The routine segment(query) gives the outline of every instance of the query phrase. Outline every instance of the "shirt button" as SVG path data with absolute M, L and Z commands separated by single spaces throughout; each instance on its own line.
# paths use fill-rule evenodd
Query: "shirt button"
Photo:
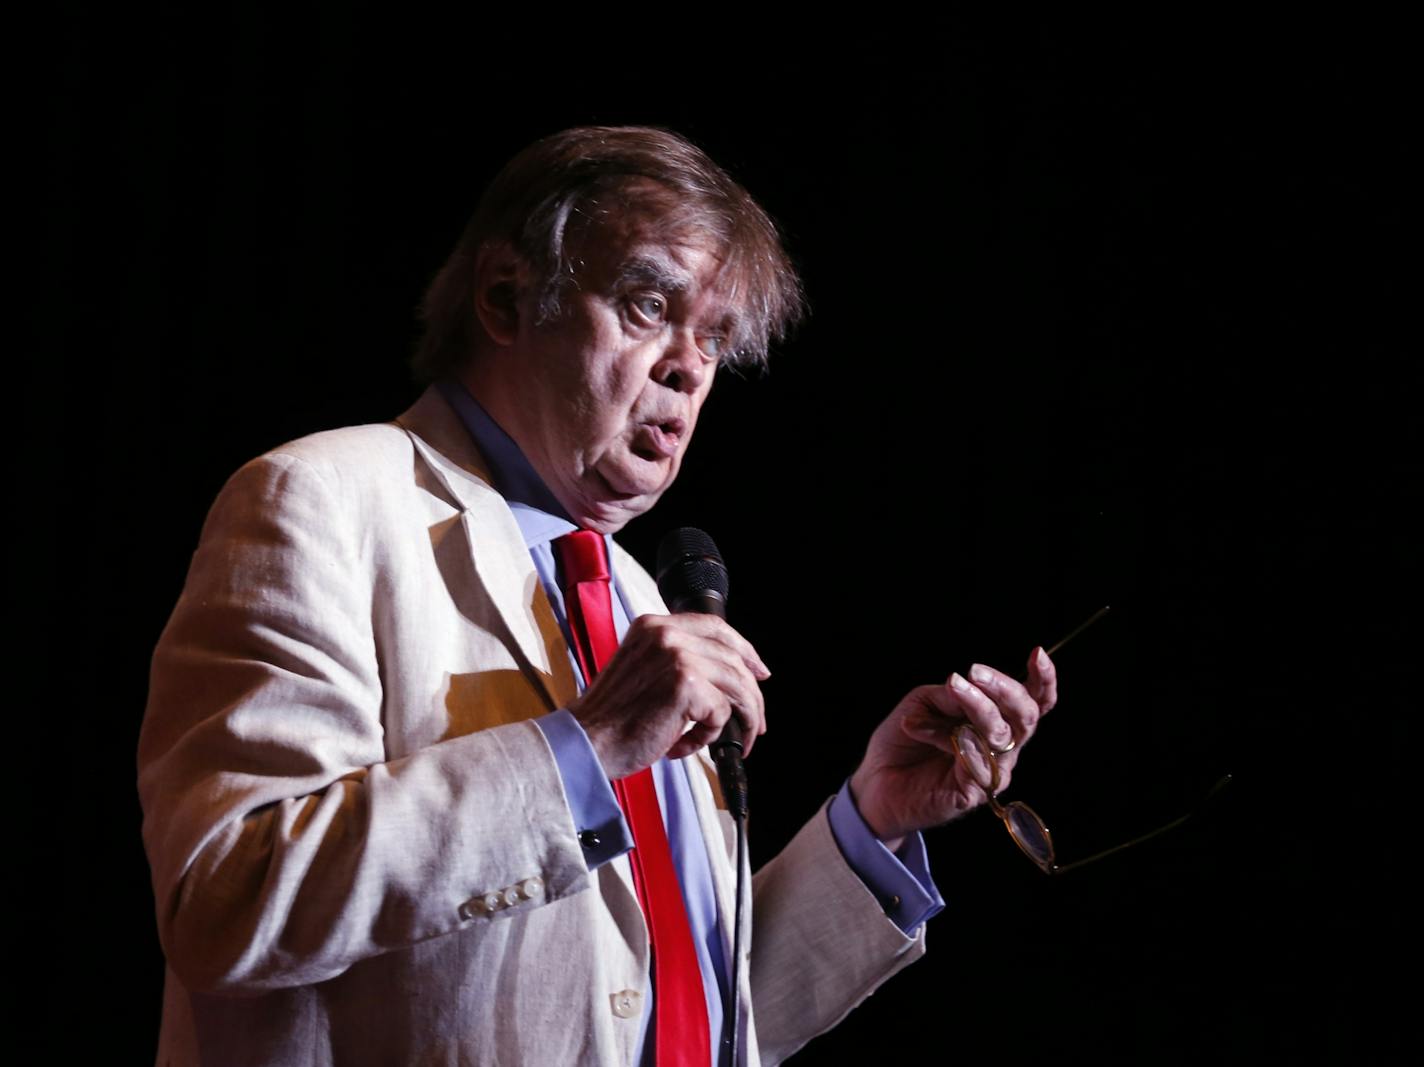
M 626 989 L 612 994 L 611 998 L 613 1014 L 620 1018 L 632 1018 L 640 1014 L 642 994 L 637 991 Z
M 502 897 L 503 903 L 507 906 L 514 906 L 521 902 L 521 896 L 518 887 L 509 887 L 503 891 Z
M 489 912 L 493 912 L 499 909 L 503 903 L 503 899 L 500 893 L 496 892 L 488 892 L 481 899 L 481 903 L 485 911 Z
M 595 830 L 586 830 L 579 833 L 578 839 L 582 847 L 586 849 L 590 849 L 597 848 L 601 843 L 601 836 Z
M 543 884 L 541 879 L 537 877 L 530 877 L 519 884 L 519 890 L 525 899 L 533 900 L 542 893 Z

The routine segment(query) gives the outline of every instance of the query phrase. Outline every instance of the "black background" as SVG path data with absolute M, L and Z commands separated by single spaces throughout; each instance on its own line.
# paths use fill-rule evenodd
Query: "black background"
M 1403 310 L 1415 247 L 1407 234 L 1405 57 L 1393 25 L 1038 24 L 992 29 L 938 20 L 772 27 L 730 12 L 632 12 L 517 22 L 255 6 L 226 16 L 63 20 L 42 63 L 38 173 L 45 241 L 34 262 L 37 357 L 26 361 L 24 478 L 42 522 L 23 524 L 22 585 L 38 594 L 30 638 L 51 656 L 20 759 L 29 870 L 63 872 L 28 882 L 45 906 L 31 929 L 59 1042 L 136 1064 L 152 1058 L 163 981 L 133 778 L 149 653 L 178 593 L 205 510 L 228 474 L 249 457 L 308 431 L 393 417 L 418 394 L 406 367 L 417 301 L 497 166 L 537 136 L 582 123 L 667 125 L 693 138 L 744 182 L 780 222 L 805 279 L 813 313 L 760 379 L 723 378 L 711 397 L 679 484 L 621 538 L 645 562 L 668 527 L 690 522 L 713 531 L 732 569 L 733 619 L 770 662 L 770 731 L 753 760 L 755 858 L 769 858 L 853 768 L 869 731 L 907 689 L 982 660 L 1011 669 L 1105 602 L 1114 612 L 1058 656 L 1063 698 L 1022 760 L 1011 793 L 1045 815 L 1065 860 L 1117 843 L 1187 810 L 1223 772 L 1236 777 L 1217 805 L 1172 835 L 1057 880 L 1041 877 L 984 812 L 927 836 L 948 909 L 929 930 L 930 952 L 796 1061 L 834 1064 L 878 1054 L 948 1062 L 1299 1060 L 1374 1062 L 1402 1051 L 1402 994 L 1385 967 L 1413 956 L 1405 941 L 1404 858 L 1417 850 L 1412 807 L 1395 800 L 1418 659 L 1401 633 L 1417 565 L 1399 509 L 1416 484 L 1418 359 Z

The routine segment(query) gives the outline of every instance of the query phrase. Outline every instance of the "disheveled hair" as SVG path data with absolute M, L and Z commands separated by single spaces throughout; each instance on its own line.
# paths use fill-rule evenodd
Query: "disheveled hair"
M 612 209 L 646 210 L 659 237 L 692 240 L 707 247 L 722 260 L 719 282 L 736 312 L 736 326 L 721 363 L 741 367 L 765 367 L 770 342 L 782 339 L 805 311 L 801 285 L 773 222 L 751 196 L 698 147 L 673 132 L 649 127 L 579 127 L 544 138 L 516 155 L 497 175 L 483 195 L 458 244 L 425 293 L 419 309 L 424 330 L 411 362 L 418 379 L 427 382 L 459 369 L 471 355 L 480 329 L 474 311 L 476 268 L 481 248 L 505 241 L 530 264 L 536 278 L 539 322 L 557 319 L 569 285 L 576 283 L 577 265 L 568 254 L 571 241 L 583 227 Z M 649 179 L 663 188 L 649 196 Z

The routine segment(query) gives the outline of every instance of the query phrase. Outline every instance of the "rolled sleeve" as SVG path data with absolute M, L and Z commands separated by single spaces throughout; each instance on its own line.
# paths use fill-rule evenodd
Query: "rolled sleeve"
M 907 835 L 899 849 L 893 853 L 869 828 L 852 798 L 848 779 L 830 805 L 829 820 L 833 836 L 849 866 L 882 904 L 888 917 L 907 935 L 913 935 L 920 925 L 943 909 L 944 901 L 931 876 L 923 837 L 918 833 Z
M 553 753 L 589 870 L 593 870 L 633 848 L 633 839 L 610 783 L 585 731 L 568 709 L 561 709 L 534 720 L 543 733 Z

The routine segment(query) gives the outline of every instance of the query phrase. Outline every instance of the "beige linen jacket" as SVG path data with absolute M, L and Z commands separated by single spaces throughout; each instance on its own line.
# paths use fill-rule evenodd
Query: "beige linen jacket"
M 245 465 L 226 485 L 210 512 L 182 595 L 155 653 L 138 757 L 144 840 L 152 868 L 159 933 L 168 962 L 159 1064 L 624 1065 L 632 1063 L 649 963 L 648 938 L 625 857 L 588 871 L 551 751 L 532 719 L 570 703 L 577 693 L 566 645 L 515 522 L 464 427 L 439 393 L 430 389 L 395 423 L 339 429 L 297 440 Z M 822 809 L 753 881 L 753 935 L 742 989 L 744 1064 L 774 1064 L 837 1022 L 879 984 L 924 951 L 924 935 L 904 937 L 841 857 Z M 734 881 L 729 818 L 719 809 L 705 752 L 689 777 L 710 857 L 723 933 L 730 932 Z M 651 578 L 620 548 L 615 563 L 632 614 L 665 610 Z

